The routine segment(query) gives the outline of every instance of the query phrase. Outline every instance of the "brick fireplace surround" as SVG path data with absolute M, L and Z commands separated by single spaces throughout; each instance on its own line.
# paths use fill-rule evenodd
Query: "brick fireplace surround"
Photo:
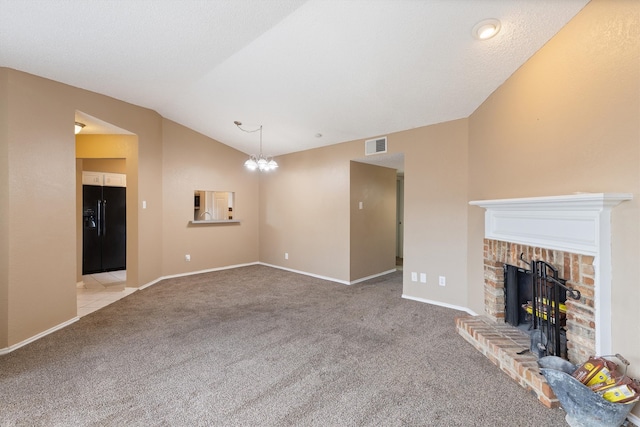
M 567 299 L 567 321 L 566 328 L 568 355 L 571 362 L 578 365 L 594 354 L 610 354 L 610 312 L 610 249 L 611 242 L 610 223 L 610 210 L 620 202 L 631 198 L 631 194 L 584 193 L 566 196 L 480 201 L 469 204 L 485 207 L 484 272 L 484 314 L 480 316 L 462 316 L 456 319 L 456 328 L 459 334 L 523 387 L 532 391 L 546 407 L 558 407 L 558 401 L 539 370 L 536 356 L 529 352 L 519 355 L 521 351 L 530 347 L 529 335 L 504 322 L 505 308 L 503 267 L 505 263 L 527 268 L 519 259 L 521 252 L 524 259 L 545 261 L 557 268 L 560 277 L 567 280 L 567 286 L 579 290 L 582 297 L 578 300 Z
M 525 267 L 519 259 L 521 252 L 526 260 L 540 260 L 548 262 L 559 270 L 559 276 L 567 280 L 567 286 L 580 291 L 581 295 L 580 300 L 567 299 L 567 343 L 569 358 L 573 363 L 581 363 L 595 353 L 594 282 L 593 256 L 567 253 L 563 251 L 551 250 L 503 241 L 484 239 L 484 282 L 485 316 L 471 317 L 461 317 L 457 319 L 457 329 L 460 334 L 522 386 L 535 392 L 541 402 L 548 407 L 557 406 L 557 400 L 538 371 L 537 358 L 530 353 L 519 355 L 517 353 L 530 347 L 529 336 L 514 327 L 504 323 L 505 310 L 503 264 L 508 264 Z

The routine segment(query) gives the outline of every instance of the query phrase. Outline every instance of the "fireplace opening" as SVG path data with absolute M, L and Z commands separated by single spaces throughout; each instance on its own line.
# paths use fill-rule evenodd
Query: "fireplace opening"
M 521 253 L 520 258 L 530 269 L 526 269 L 504 263 L 505 322 L 529 334 L 531 343 L 529 350 L 539 357 L 554 355 L 568 360 L 566 330 L 566 303 L 567 296 L 576 299 L 580 298 L 579 291 L 567 287 L 565 279 L 559 278 L 557 269 L 545 261 L 525 261 Z
M 532 300 L 532 288 L 533 284 L 531 271 L 512 265 L 504 264 L 504 270 L 505 310 L 505 322 L 516 327 L 527 327 L 530 323 L 530 317 L 525 310 L 526 304 Z

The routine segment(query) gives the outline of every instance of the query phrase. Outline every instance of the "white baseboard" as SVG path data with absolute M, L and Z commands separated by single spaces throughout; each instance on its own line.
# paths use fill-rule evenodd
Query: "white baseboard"
M 327 276 L 320 275 L 299 270 L 292 269 L 276 265 L 260 262 L 253 262 L 251 263 L 239 264 L 222 267 L 183 273 L 164 276 L 158 278 L 138 288 L 139 290 L 144 289 L 166 279 L 176 278 L 205 273 L 223 270 L 238 268 L 253 265 L 261 265 L 274 268 L 321 279 L 347 285 L 350 285 L 374 278 L 389 274 L 398 270 L 394 269 L 383 272 L 352 281 L 347 281 Z
M 189 272 L 176 274 L 172 275 L 162 276 L 137 288 L 140 290 L 144 289 L 158 283 L 159 282 L 167 279 L 183 277 L 211 272 L 231 269 L 260 264 L 259 262 L 254 262 L 250 263 L 240 264 L 226 266 L 222 267 L 208 269 Z
M 467 313 L 476 317 L 478 314 L 468 308 L 437 301 L 416 297 L 410 296 L 403 293 L 402 298 L 416 301 L 425 303 L 444 307 L 466 312 Z
M 351 285 L 355 284 L 374 278 L 386 275 L 398 271 L 395 269 L 389 270 L 384 272 L 358 279 L 353 281 L 349 281 L 338 279 L 331 277 L 319 275 L 312 273 L 307 272 L 288 268 L 276 265 L 259 262 L 258 264 L 291 272 L 317 278 L 342 284 L 347 285 Z
M 389 274 L 398 270 L 393 269 L 352 281 L 347 281 L 327 276 L 320 275 L 299 270 L 292 269 L 276 265 L 260 262 L 253 262 L 251 263 L 239 264 L 203 270 L 164 276 L 162 276 L 138 288 L 139 290 L 144 289 L 166 279 L 176 278 L 199 274 L 237 268 L 254 265 L 261 265 L 274 268 L 321 279 L 347 285 L 351 285 L 374 278 Z
M 296 273 L 329 281 L 336 282 L 342 284 L 348 285 L 352 284 L 351 282 L 330 277 L 326 276 L 319 275 L 312 273 L 292 269 L 276 265 L 269 264 L 260 262 L 256 263 L 258 264 L 279 269 Z
M 640 417 L 636 416 L 632 414 L 629 414 L 627 417 L 627 419 L 637 426 L 640 426 Z
M 61 329 L 81 319 L 77 316 L 69 320 L 40 333 L 29 338 L 25 340 L 13 345 L 6 348 L 0 349 L 0 356 L 7 354 L 15 350 L 39 339 L 45 336 Z
M 349 283 L 350 285 L 355 284 L 371 279 L 379 277 L 399 271 L 396 268 L 389 270 L 380 273 L 365 277 L 352 281 Z

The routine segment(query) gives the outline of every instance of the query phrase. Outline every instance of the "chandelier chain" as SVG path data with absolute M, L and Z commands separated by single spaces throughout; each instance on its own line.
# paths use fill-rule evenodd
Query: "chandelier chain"
M 260 150 L 258 156 L 250 155 L 250 159 L 245 162 L 245 167 L 251 170 L 267 171 L 272 170 L 278 167 L 277 163 L 272 157 L 268 156 L 264 156 L 262 150 L 262 130 L 263 126 L 261 124 L 257 129 L 251 130 L 242 128 L 242 123 L 238 121 L 234 121 L 234 124 L 242 131 L 248 133 L 260 132 Z

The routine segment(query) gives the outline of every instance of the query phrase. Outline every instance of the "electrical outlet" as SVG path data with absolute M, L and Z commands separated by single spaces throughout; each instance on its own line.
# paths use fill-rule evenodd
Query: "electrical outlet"
M 442 286 L 446 286 L 446 277 L 444 276 L 439 276 L 439 285 Z
M 426 273 L 420 273 L 420 282 L 423 283 L 427 283 L 427 278 Z
M 185 257 L 185 261 L 189 262 L 191 259 L 190 254 L 186 254 Z
M 289 257 L 288 253 L 285 253 L 284 256 L 285 260 L 288 260 L 289 258 Z
M 413 282 L 417 282 L 418 278 L 417 272 L 412 272 L 411 275 L 411 279 Z

